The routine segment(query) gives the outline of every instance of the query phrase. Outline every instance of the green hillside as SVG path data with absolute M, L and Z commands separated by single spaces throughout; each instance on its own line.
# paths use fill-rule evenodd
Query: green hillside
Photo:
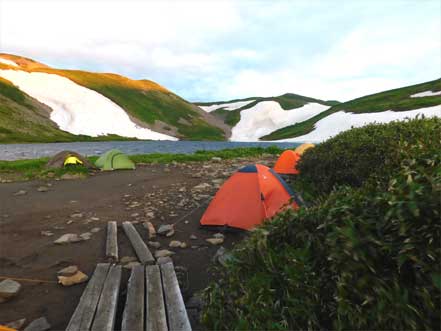
M 19 64 L 21 70 L 51 73 L 60 75 L 70 79 L 78 84 L 95 91 L 107 97 L 124 109 L 138 125 L 147 127 L 156 131 L 188 140 L 225 140 L 229 130 L 221 121 L 181 98 L 160 85 L 148 80 L 133 80 L 116 74 L 87 72 L 76 70 L 62 70 L 50 68 L 32 60 L 7 54 L 0 54 L 1 56 L 12 60 Z M 14 68 L 0 64 L 0 68 Z
M 208 106 L 218 104 L 227 104 L 235 102 L 244 101 L 254 100 L 254 101 L 242 107 L 235 110 L 230 111 L 223 108 L 219 108 L 211 113 L 220 118 L 228 125 L 232 127 L 236 125 L 240 120 L 240 112 L 243 110 L 248 109 L 253 107 L 260 102 L 265 101 L 275 101 L 279 103 L 281 107 L 285 110 L 289 110 L 301 107 L 308 103 L 312 102 L 331 106 L 340 103 L 337 101 L 325 101 L 317 99 L 290 93 L 289 93 L 274 97 L 253 97 L 242 99 L 236 99 L 228 101 L 219 102 L 201 103 L 195 103 L 196 105 L 201 106 Z
M 441 105 L 441 95 L 435 96 L 411 98 L 410 96 L 417 93 L 427 91 L 441 91 L 441 79 L 433 81 L 387 91 L 366 96 L 332 106 L 330 109 L 303 122 L 294 124 L 275 131 L 261 138 L 261 140 L 277 140 L 298 137 L 309 133 L 314 130 L 315 123 L 335 112 L 342 111 L 356 113 L 365 113 L 380 112 L 388 110 L 397 111 L 403 111 Z

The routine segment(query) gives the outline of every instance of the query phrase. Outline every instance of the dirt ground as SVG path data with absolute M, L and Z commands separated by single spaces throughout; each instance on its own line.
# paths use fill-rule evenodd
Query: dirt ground
M 106 261 L 105 256 L 106 226 L 108 221 L 132 221 L 146 242 L 148 233 L 141 223 L 149 220 L 158 229 L 161 224 L 175 224 L 176 233 L 170 238 L 156 236 L 163 249 L 170 249 L 176 253 L 173 257 L 174 264 L 185 268 L 187 277 L 181 285 L 185 302 L 195 293 L 203 289 L 214 278 L 209 269 L 218 247 L 208 243 L 204 240 L 213 236 L 213 232 L 199 227 L 199 221 L 209 201 L 223 181 L 242 166 L 257 162 L 271 166 L 276 159 L 270 155 L 256 159 L 246 158 L 198 163 L 188 163 L 164 165 L 139 165 L 137 170 L 100 173 L 85 179 L 60 180 L 55 178 L 46 180 L 0 184 L 0 277 L 0 281 L 6 277 L 15 278 L 23 285 L 19 295 L 8 302 L 0 304 L 0 325 L 23 318 L 29 322 L 42 316 L 46 317 L 54 330 L 64 330 L 77 304 L 86 284 L 64 287 L 56 283 L 56 271 L 70 265 L 77 265 L 81 271 L 91 276 L 97 263 Z M 54 240 L 67 233 L 82 234 L 94 228 L 100 228 L 90 240 L 64 245 L 54 245 Z M 119 226 L 118 239 L 120 257 L 135 256 L 127 238 Z M 225 233 L 224 248 L 230 248 L 244 237 L 244 233 Z M 168 248 L 170 240 L 178 240 L 188 243 L 188 248 Z M 120 307 L 125 303 L 125 286 L 122 285 L 120 297 Z M 130 270 L 123 269 L 123 284 L 127 283 Z M 49 188 L 45 193 L 37 190 L 42 186 Z M 18 191 L 26 191 L 25 195 L 15 195 Z M 200 327 L 196 321 L 192 321 L 194 328 Z M 194 235 L 199 239 L 191 240 L 190 235 Z M 49 237 L 44 231 L 53 232 Z

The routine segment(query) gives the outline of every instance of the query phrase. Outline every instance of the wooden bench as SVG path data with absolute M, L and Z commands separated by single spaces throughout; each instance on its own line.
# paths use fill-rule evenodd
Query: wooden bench
M 123 312 L 121 330 L 126 331 L 190 331 L 191 327 L 174 268 L 173 263 L 169 262 L 161 265 L 142 265 L 136 266 L 132 269 L 127 288 L 127 294 Z M 97 265 L 94 273 L 82 295 L 79 303 L 67 327 L 66 331 L 81 331 L 90 330 L 95 331 L 114 330 L 117 311 L 122 270 L 120 266 L 104 263 Z

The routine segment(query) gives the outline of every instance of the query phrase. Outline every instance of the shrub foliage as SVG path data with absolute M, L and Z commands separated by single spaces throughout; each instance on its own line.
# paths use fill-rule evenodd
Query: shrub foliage
M 326 143 L 327 148 L 318 147 L 308 153 L 310 158 L 322 163 L 326 161 L 314 155 L 328 156 L 332 150 L 342 154 L 344 168 L 357 168 L 365 178 L 362 182 L 354 175 L 348 179 L 343 175 L 335 179 L 345 178 L 342 182 L 328 182 L 328 189 L 333 191 L 312 207 L 295 212 L 285 211 L 256 231 L 235 250 L 226 268 L 219 269 L 219 279 L 205 290 L 206 304 L 203 319 L 209 329 L 245 330 L 342 329 L 384 330 L 399 329 L 440 329 L 441 276 L 440 265 L 441 156 L 439 139 L 432 140 L 434 132 L 423 130 L 439 127 L 440 120 L 419 120 L 405 123 L 355 130 L 345 138 L 351 140 L 345 148 L 341 148 L 344 139 L 340 136 Z M 392 132 L 409 132 L 409 139 L 401 138 L 394 142 L 394 148 L 389 147 L 392 138 L 376 140 L 378 147 L 369 150 L 375 160 L 382 160 L 376 153 L 385 153 L 383 162 L 368 175 L 348 146 L 356 146 L 365 138 L 365 132 L 373 132 L 382 137 L 388 137 L 390 128 Z M 390 153 L 395 156 L 393 167 L 384 160 L 392 160 Z M 320 173 L 319 179 L 327 178 Z

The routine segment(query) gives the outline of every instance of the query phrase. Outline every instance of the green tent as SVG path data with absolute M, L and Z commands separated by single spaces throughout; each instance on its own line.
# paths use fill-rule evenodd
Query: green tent
M 135 164 L 131 161 L 127 155 L 116 149 L 113 149 L 108 151 L 98 158 L 95 165 L 102 170 L 107 170 L 128 169 L 135 169 Z

